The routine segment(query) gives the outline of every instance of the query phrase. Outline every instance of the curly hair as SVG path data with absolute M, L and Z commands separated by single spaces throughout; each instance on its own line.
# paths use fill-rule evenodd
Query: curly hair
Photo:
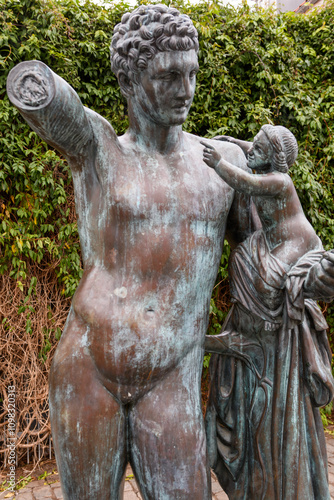
M 269 140 L 273 148 L 274 152 L 273 163 L 275 170 L 280 172 L 287 173 L 289 168 L 292 166 L 296 159 L 298 154 L 298 145 L 295 137 L 290 130 L 285 127 L 266 124 L 261 127 L 261 129 L 265 134 Z
M 146 69 L 149 60 L 153 59 L 157 52 L 181 50 L 182 51 L 194 49 L 198 52 L 198 34 L 190 18 L 182 14 L 177 9 L 158 4 L 160 5 L 142 5 L 130 13 L 125 13 L 122 17 L 121 22 L 115 26 L 110 48 L 111 69 L 118 78 L 121 71 L 132 81 L 138 84 L 138 76 L 141 70 Z

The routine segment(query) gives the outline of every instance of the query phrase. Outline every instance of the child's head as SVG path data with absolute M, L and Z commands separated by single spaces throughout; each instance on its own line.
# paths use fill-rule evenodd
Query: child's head
M 286 128 L 282 126 L 275 126 L 267 124 L 261 127 L 261 129 L 268 139 L 273 149 L 273 166 L 276 171 L 286 173 L 296 160 L 298 153 L 298 145 L 295 136 Z

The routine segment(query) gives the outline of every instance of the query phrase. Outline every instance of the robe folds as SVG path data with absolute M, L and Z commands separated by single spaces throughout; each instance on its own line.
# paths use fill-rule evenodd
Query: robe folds
M 323 428 L 319 408 L 329 403 L 334 395 L 334 385 L 331 369 L 331 353 L 326 333 L 327 324 L 316 302 L 304 298 L 303 285 L 311 266 L 320 261 L 324 252 L 319 239 L 319 249 L 306 254 L 291 268 L 270 253 L 263 230 L 254 233 L 231 254 L 229 269 L 230 287 L 233 304 L 220 335 L 206 337 L 206 350 L 213 353 L 210 364 L 211 387 L 206 416 L 206 427 L 210 464 L 216 473 L 219 481 L 231 500 L 330 500 L 328 485 L 326 448 Z

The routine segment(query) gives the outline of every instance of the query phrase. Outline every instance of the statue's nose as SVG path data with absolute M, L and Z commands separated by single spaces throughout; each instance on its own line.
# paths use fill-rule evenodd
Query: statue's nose
M 181 78 L 180 86 L 179 88 L 178 97 L 182 97 L 183 99 L 188 100 L 190 99 L 192 95 L 190 79 L 189 78 L 185 76 L 186 77 Z
M 253 148 L 252 145 L 248 151 L 247 150 L 246 156 L 248 157 L 253 154 Z

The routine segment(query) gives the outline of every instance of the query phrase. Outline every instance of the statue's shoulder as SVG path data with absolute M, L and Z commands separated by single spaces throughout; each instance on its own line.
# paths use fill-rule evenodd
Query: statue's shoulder
M 119 141 L 116 133 L 109 121 L 104 118 L 96 112 L 84 106 L 85 113 L 91 125 L 94 135 L 96 142 L 101 145 L 108 141 L 109 143 L 113 143 L 118 144 Z
M 186 136 L 189 143 L 192 143 L 193 147 L 197 147 L 203 151 L 203 146 L 200 141 L 204 141 L 211 145 L 221 154 L 224 159 L 232 164 L 236 165 L 242 168 L 247 168 L 246 159 L 244 154 L 241 148 L 237 145 L 226 141 L 222 141 L 218 140 L 205 138 L 188 133 L 184 132 L 185 136 Z
M 211 139 L 210 142 L 222 155 L 225 160 L 233 164 L 237 165 L 241 167 L 246 166 L 246 158 L 244 153 L 241 148 L 237 145 L 233 143 L 214 139 Z

